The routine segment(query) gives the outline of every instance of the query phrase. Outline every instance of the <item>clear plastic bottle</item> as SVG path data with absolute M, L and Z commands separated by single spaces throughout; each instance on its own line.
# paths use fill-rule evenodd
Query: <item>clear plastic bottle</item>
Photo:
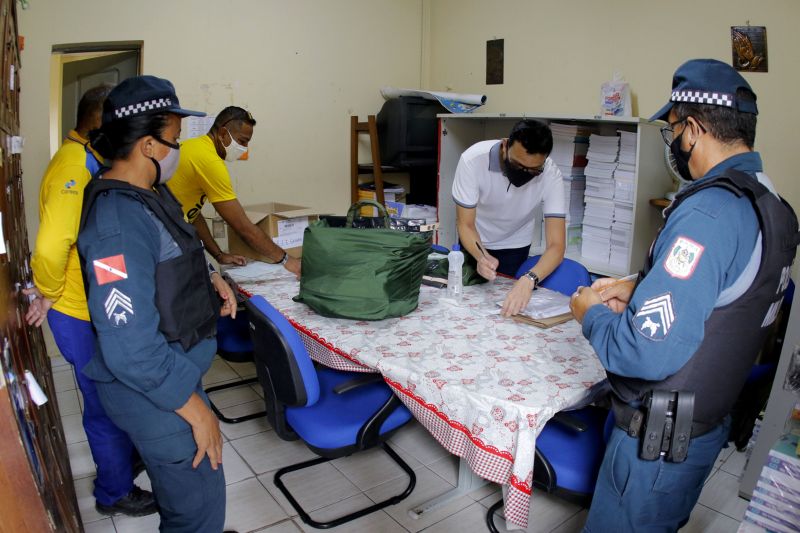
M 448 274 L 447 297 L 460 302 L 463 292 L 462 267 L 464 263 L 464 256 L 460 249 L 459 244 L 454 244 L 448 255 Z

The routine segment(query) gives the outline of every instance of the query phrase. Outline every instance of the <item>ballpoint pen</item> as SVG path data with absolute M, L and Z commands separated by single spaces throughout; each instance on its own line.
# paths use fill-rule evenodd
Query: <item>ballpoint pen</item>
M 624 282 L 631 281 L 637 279 L 640 273 L 635 273 L 623 277 L 616 280 L 612 283 L 600 289 L 600 292 L 603 292 L 608 289 Z

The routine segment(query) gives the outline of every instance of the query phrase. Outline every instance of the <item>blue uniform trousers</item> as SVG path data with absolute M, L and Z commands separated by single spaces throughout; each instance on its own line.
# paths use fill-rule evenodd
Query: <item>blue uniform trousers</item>
M 130 388 L 118 380 L 108 382 L 96 382 L 99 397 L 109 416 L 130 436 L 146 465 L 161 518 L 160 531 L 174 533 L 220 533 L 224 528 L 226 497 L 224 475 L 222 465 L 216 471 L 212 469 L 207 455 L 197 468 L 191 468 L 197 448 L 190 425 L 174 412 L 161 410 L 142 394 Z M 199 383 L 196 392 L 208 403 L 207 399 Z
M 638 533 L 675 532 L 686 523 L 720 451 L 727 439 L 730 427 L 730 420 L 727 416 L 724 422 L 711 431 L 691 440 L 687 458 L 683 463 L 641 460 L 638 456 L 639 440 L 630 436 L 622 429 L 615 427 L 608 442 L 584 532 L 593 533 Z
M 94 495 L 97 502 L 104 505 L 111 505 L 129 493 L 133 487 L 133 477 L 132 464 L 135 454 L 134 446 L 127 434 L 118 428 L 107 415 L 98 398 L 94 382 L 83 374 L 82 369 L 94 355 L 96 348 L 96 339 L 90 322 L 78 319 L 52 309 L 48 313 L 47 317 L 57 345 L 64 358 L 74 366 L 77 383 L 83 397 L 83 424 L 97 472 L 95 482 Z

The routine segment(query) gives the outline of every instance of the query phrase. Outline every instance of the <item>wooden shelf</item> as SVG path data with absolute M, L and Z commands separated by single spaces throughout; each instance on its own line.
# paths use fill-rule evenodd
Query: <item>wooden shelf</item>
M 655 207 L 664 208 L 668 207 L 671 203 L 671 200 L 670 200 L 666 198 L 655 198 L 649 200 L 650 205 L 651 205 Z

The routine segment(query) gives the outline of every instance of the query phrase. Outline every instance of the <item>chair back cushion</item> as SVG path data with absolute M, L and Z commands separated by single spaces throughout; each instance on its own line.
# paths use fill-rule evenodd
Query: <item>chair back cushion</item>
M 284 316 L 261 296 L 255 296 L 244 303 L 248 311 L 256 365 L 264 367 L 268 372 L 278 401 L 288 406 L 311 406 L 319 400 L 319 382 L 312 362 L 297 332 Z
M 569 296 L 573 294 L 578 286 L 591 286 L 591 279 L 588 270 L 581 264 L 568 258 L 564 258 L 561 264 L 547 277 L 541 282 L 541 286 L 561 293 Z M 537 264 L 541 256 L 537 255 L 528 258 L 517 271 L 516 278 L 518 278 Z

